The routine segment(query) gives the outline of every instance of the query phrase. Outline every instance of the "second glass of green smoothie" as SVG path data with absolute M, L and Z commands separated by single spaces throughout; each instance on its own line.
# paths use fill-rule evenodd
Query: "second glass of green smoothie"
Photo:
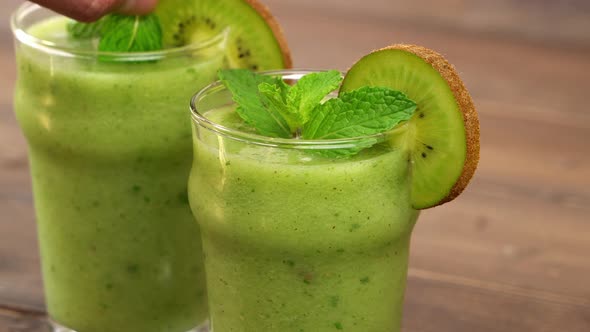
M 46 299 L 50 319 L 59 331 L 102 332 L 136 331 L 149 332 L 183 332 L 191 330 L 204 323 L 207 317 L 207 303 L 199 229 L 190 212 L 186 188 L 191 162 L 190 119 L 185 106 L 192 93 L 215 78 L 217 69 L 224 67 L 224 35 L 219 35 L 198 45 L 145 53 L 99 53 L 85 42 L 68 39 L 66 31 L 66 19 L 36 5 L 25 4 L 15 13 L 12 24 L 15 35 L 18 70 L 15 98 L 15 112 L 28 142 Z
M 393 143 L 395 131 L 368 137 L 316 141 L 265 137 L 256 134 L 245 126 L 235 111 L 236 107 L 228 90 L 219 81 L 199 92 L 192 100 L 194 160 L 189 183 L 189 198 L 192 209 L 201 229 L 212 327 L 215 332 L 324 332 L 330 331 L 399 332 L 407 271 L 410 236 L 419 212 L 411 208 L 410 197 L 411 177 L 407 152 Z M 329 158 L 323 152 L 365 146 L 368 139 L 378 143 L 349 158 Z M 270 74 L 280 76 L 287 82 L 294 82 L 309 72 L 285 71 Z

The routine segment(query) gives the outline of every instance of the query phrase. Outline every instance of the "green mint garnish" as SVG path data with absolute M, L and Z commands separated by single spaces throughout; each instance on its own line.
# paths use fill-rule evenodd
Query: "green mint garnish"
M 352 91 L 343 93 L 337 98 L 331 99 L 320 105 L 315 109 L 310 120 L 305 125 L 302 132 L 303 139 L 332 139 L 349 138 L 377 134 L 391 129 L 400 122 L 409 120 L 416 107 L 415 103 L 407 98 L 403 93 L 387 88 L 366 86 Z
M 294 87 L 287 85 L 282 79 L 265 75 L 261 75 L 245 69 L 226 69 L 219 72 L 220 79 L 228 89 L 232 92 L 234 101 L 238 104 L 237 112 L 245 122 L 257 129 L 260 134 L 273 137 L 291 138 L 308 121 L 312 109 L 330 92 L 338 87 L 342 79 L 339 71 L 332 71 L 315 73 L 304 76 Z
M 255 128 L 260 134 L 273 137 L 292 138 L 298 136 L 304 139 L 314 140 L 351 138 L 382 133 L 391 129 L 401 122 L 409 120 L 416 108 L 416 104 L 401 92 L 383 87 L 363 87 L 353 91 L 342 93 L 337 97 L 321 103 L 329 93 L 337 89 L 342 80 L 341 75 L 338 71 L 329 71 L 309 74 L 304 76 L 293 86 L 288 85 L 280 78 L 259 74 L 243 69 L 220 70 L 219 76 L 224 85 L 232 92 L 234 101 L 238 104 L 236 111 L 245 122 Z M 324 150 L 317 152 L 330 157 L 337 157 L 353 155 L 377 142 L 376 138 L 368 137 L 353 147 L 344 149 Z
M 342 81 L 342 76 L 340 72 L 335 70 L 320 72 L 306 75 L 299 80 L 296 85 L 292 88 L 287 97 L 287 102 L 292 112 L 299 114 L 302 120 L 301 125 L 305 124 L 310 118 L 311 113 L 313 110 L 328 94 L 337 89 Z
M 245 122 L 255 128 L 260 134 L 272 137 L 277 137 L 288 138 L 292 137 L 289 125 L 285 118 L 274 104 L 274 102 L 259 91 L 259 85 L 266 83 L 275 86 L 281 87 L 281 79 L 265 75 L 260 75 L 245 69 L 236 69 L 232 70 L 220 70 L 219 77 L 226 87 L 232 92 L 234 101 L 238 104 L 236 111 Z
M 131 16 L 116 14 L 112 14 L 107 16 L 96 22 L 90 23 L 72 22 L 68 24 L 67 30 L 71 37 L 79 39 L 86 38 L 99 38 L 98 50 L 106 52 L 143 52 L 159 50 L 163 48 L 162 39 L 162 31 L 159 19 L 155 14 L 151 14 L 143 16 Z
M 310 120 L 304 125 L 301 138 L 318 140 L 325 139 L 339 139 L 373 135 L 388 131 L 401 122 L 410 119 L 416 107 L 415 103 L 407 98 L 403 93 L 387 88 L 366 86 L 349 92 L 341 93 L 339 97 L 329 100 L 315 108 Z M 360 151 L 377 143 L 377 138 L 368 137 L 358 142 L 353 147 L 344 149 L 322 150 L 320 153 L 327 157 L 343 157 L 356 154 Z
M 281 115 L 288 125 L 286 137 L 290 137 L 291 133 L 295 132 L 302 122 L 302 120 L 299 113 L 292 111 L 286 101 L 287 96 L 290 90 L 289 86 L 279 79 L 277 83 L 273 83 L 263 82 L 258 85 L 257 89 L 260 94 L 259 98 L 264 105 L 275 112 Z
M 338 88 L 342 80 L 340 72 L 333 70 L 332 71 L 320 72 L 306 75 L 299 80 L 295 86 L 291 87 L 279 79 L 277 83 L 262 83 L 258 85 L 258 90 L 268 102 L 268 106 L 274 108 L 277 112 L 281 114 L 289 125 L 290 132 L 294 133 L 304 125 L 309 120 L 312 110 L 331 92 Z
M 72 37 L 76 39 L 87 39 L 92 38 L 99 37 L 105 19 L 104 18 L 95 22 L 89 23 L 84 23 L 76 21 L 72 21 L 68 22 L 66 27 L 68 34 Z
M 158 50 L 162 49 L 162 32 L 159 19 L 155 14 L 151 14 L 144 16 L 131 16 L 112 14 L 106 20 L 101 31 L 101 36 L 99 44 L 99 51 L 116 52 L 141 52 Z

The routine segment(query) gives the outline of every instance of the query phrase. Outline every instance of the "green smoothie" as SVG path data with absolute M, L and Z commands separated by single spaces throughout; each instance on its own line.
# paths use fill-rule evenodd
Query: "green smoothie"
M 322 332 L 326 331 L 399 332 L 407 271 L 410 234 L 419 213 L 410 207 L 410 168 L 407 152 L 392 145 L 386 140 L 349 158 L 333 159 L 294 146 L 274 147 L 261 145 L 242 137 L 238 141 L 228 133 L 221 134 L 194 121 L 194 162 L 189 184 L 190 203 L 202 233 L 212 326 L 215 332 Z M 204 118 L 227 127 L 241 129 L 241 121 L 231 106 L 204 112 Z M 270 138 L 264 144 L 274 144 Z
M 154 61 L 101 62 L 80 44 L 67 39 L 64 18 L 53 18 L 34 25 L 28 30 L 29 35 L 57 44 L 49 50 L 17 42 L 18 79 L 15 97 L 15 109 L 18 120 L 28 141 L 46 298 L 50 318 L 61 325 L 83 332 L 156 331 L 185 332 L 204 322 L 207 316 L 206 295 L 199 229 L 190 212 L 186 190 L 192 155 L 188 99 L 192 92 L 213 80 L 217 69 L 223 67 L 223 57 L 218 43 L 202 50 L 193 50 L 168 55 L 163 50 L 161 59 Z M 83 50 L 81 54 L 67 55 L 72 48 Z

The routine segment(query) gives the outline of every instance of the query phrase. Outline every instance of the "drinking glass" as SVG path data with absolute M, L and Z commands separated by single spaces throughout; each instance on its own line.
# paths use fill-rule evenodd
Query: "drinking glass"
M 411 177 L 408 152 L 398 145 L 396 137 L 405 130 L 405 126 L 377 135 L 335 140 L 310 140 L 275 138 L 260 136 L 243 124 L 235 111 L 236 107 L 228 90 L 218 82 L 207 87 L 194 96 L 191 104 L 193 123 L 193 166 L 189 181 L 189 200 L 194 215 L 200 226 L 203 246 L 211 325 L 214 332 L 242 331 L 247 332 L 331 332 L 340 330 L 364 332 L 395 332 L 400 330 L 403 299 L 406 282 L 410 236 L 419 213 L 410 206 Z M 309 71 L 280 71 L 266 74 L 280 77 L 291 85 Z M 340 157 L 344 149 L 361 149 L 360 153 L 350 157 Z
M 18 72 L 15 95 L 15 112 L 28 144 L 46 301 L 49 317 L 56 330 L 88 332 L 152 331 L 183 332 L 197 328 L 206 321 L 208 313 L 199 229 L 190 212 L 186 187 L 192 158 L 190 118 L 186 111 L 191 94 L 214 79 L 218 69 L 224 67 L 225 33 L 220 34 L 197 45 L 161 51 L 138 53 L 108 53 L 95 51 L 82 41 L 66 37 L 66 19 L 39 6 L 28 3 L 20 7 L 12 17 Z

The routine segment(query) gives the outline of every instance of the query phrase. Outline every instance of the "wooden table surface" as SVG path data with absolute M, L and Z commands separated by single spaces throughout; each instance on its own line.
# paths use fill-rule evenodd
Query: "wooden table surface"
M 481 163 L 471 186 L 455 202 L 424 212 L 414 232 L 404 319 L 404 332 L 467 332 L 510 331 L 521 332 L 590 332 L 590 147 L 590 109 L 590 1 L 510 0 L 491 1 L 475 0 L 348 0 L 266 0 L 281 23 L 289 40 L 297 67 L 345 69 L 369 50 L 398 42 L 417 43 L 436 49 L 456 65 L 472 94 L 480 114 L 482 138 Z M 21 1 L 3 0 L 0 4 L 0 331 L 44 331 L 44 306 L 35 231 L 34 215 L 25 144 L 12 112 L 12 92 L 16 76 L 11 34 L 8 23 L 9 14 Z

